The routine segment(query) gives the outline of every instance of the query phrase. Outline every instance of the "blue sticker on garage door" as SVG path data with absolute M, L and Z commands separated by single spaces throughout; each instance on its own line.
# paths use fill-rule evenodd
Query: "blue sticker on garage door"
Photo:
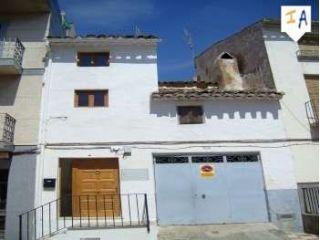
M 163 156 L 155 158 L 155 170 L 156 192 L 158 223 L 162 225 L 179 224 L 197 224 L 222 223 L 268 222 L 268 219 L 263 179 L 261 164 L 257 155 L 250 154 L 242 155 L 188 156 Z M 209 169 L 214 174 L 203 175 L 203 169 Z

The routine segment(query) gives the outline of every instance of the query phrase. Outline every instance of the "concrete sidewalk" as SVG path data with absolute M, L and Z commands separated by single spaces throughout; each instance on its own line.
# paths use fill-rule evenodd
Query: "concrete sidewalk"
M 210 225 L 188 226 L 178 226 L 160 227 L 158 234 L 158 240 L 315 240 L 319 239 L 318 236 L 301 233 L 286 233 L 280 230 L 274 225 L 270 223 L 265 223 L 261 224 L 232 224 Z

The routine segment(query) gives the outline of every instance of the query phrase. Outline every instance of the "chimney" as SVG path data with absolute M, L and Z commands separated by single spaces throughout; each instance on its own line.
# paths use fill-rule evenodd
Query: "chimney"
M 238 63 L 236 58 L 230 54 L 226 52 L 222 52 L 218 57 L 214 63 L 213 70 L 214 75 L 213 76 L 213 81 L 217 83 L 220 89 L 225 90 L 231 91 L 234 90 L 242 90 L 244 89 L 243 84 L 243 80 L 239 72 Z

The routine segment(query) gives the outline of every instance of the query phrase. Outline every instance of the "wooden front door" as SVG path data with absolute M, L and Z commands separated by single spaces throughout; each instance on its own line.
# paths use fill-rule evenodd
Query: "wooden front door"
M 119 173 L 118 158 L 109 158 L 107 159 L 73 159 L 72 164 L 72 209 L 74 217 L 95 217 L 97 216 L 102 217 L 119 216 L 121 208 L 120 203 Z

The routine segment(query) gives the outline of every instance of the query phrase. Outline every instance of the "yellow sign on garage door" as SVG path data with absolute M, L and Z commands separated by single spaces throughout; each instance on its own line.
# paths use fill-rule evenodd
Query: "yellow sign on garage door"
M 204 178 L 213 178 L 215 175 L 215 168 L 213 164 L 204 164 L 200 165 L 200 176 Z

